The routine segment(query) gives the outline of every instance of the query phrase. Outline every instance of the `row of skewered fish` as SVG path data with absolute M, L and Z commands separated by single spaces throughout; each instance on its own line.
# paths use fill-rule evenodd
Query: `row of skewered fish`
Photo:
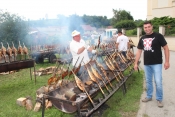
M 127 55 L 127 58 L 126 58 L 119 52 L 113 52 L 113 54 L 109 55 L 108 54 L 104 60 L 105 63 L 109 70 L 114 71 L 115 71 L 117 68 L 119 72 L 117 72 L 117 74 L 113 72 L 113 74 L 118 82 L 123 78 L 121 77 L 124 77 L 122 73 L 119 65 L 119 61 L 116 61 L 117 56 L 118 57 L 120 58 L 120 62 L 124 64 L 126 64 L 127 67 L 129 67 L 129 69 L 132 69 L 128 64 L 127 62 L 130 61 L 134 62 L 133 59 L 133 53 L 130 51 L 128 51 L 126 55 Z M 69 66 L 67 70 L 63 71 L 62 71 L 60 75 L 56 76 L 56 74 L 52 74 L 54 75 L 52 77 L 48 79 L 48 85 L 55 84 L 60 80 L 64 79 L 66 76 L 70 76 L 69 77 L 73 74 L 75 75 L 79 70 L 81 66 L 81 64 L 78 66 L 80 67 L 74 68 L 71 70 L 69 70 Z M 97 71 L 89 62 L 90 69 L 91 67 L 91 70 L 89 70 L 89 67 L 85 65 L 86 68 L 90 78 L 93 78 L 90 80 L 95 82 L 94 76 L 102 80 L 102 77 L 99 72 L 98 74 L 98 69 Z M 112 86 L 112 84 L 110 83 L 108 78 L 107 77 L 104 67 L 99 62 L 95 60 L 95 62 L 99 69 L 103 74 L 110 85 Z M 105 85 L 104 81 L 102 81 L 104 85 Z
M 23 42 L 23 48 L 21 44 L 20 45 L 20 40 L 19 43 L 18 48 L 15 47 L 13 41 L 12 43 L 12 47 L 10 47 L 8 41 L 7 43 L 7 47 L 6 49 L 1 41 L 0 55 L 0 58 L 3 58 L 5 61 L 6 63 L 8 61 L 6 57 L 7 55 L 9 58 L 9 62 L 11 62 L 11 58 L 14 58 L 13 62 L 14 61 L 15 61 L 18 54 L 20 55 L 24 55 L 28 56 L 29 59 L 29 53 L 27 48 L 24 44 Z
M 97 59 L 92 61 L 94 61 L 93 63 L 89 62 L 88 63 L 84 65 L 88 74 L 89 79 L 86 81 L 82 80 L 81 77 L 77 76 L 77 73 L 80 69 L 81 64 L 80 63 L 78 68 L 74 68 L 70 70 L 68 65 L 68 67 L 67 70 L 62 71 L 60 75 L 56 76 L 55 74 L 50 78 L 48 80 L 48 85 L 51 85 L 57 87 L 57 84 L 60 84 L 60 87 L 65 86 L 60 83 L 66 76 L 69 76 L 73 74 L 73 78 L 74 78 L 78 88 L 83 92 L 81 93 L 86 93 L 83 95 L 87 95 L 87 97 L 92 105 L 93 106 L 95 107 L 96 106 L 96 102 L 94 102 L 92 95 L 91 95 L 94 90 L 88 90 L 87 87 L 90 87 L 96 90 L 100 89 L 99 90 L 105 98 L 107 91 L 109 95 L 111 92 L 111 91 L 115 90 L 116 86 L 113 81 L 118 82 L 118 84 L 125 82 L 126 78 L 123 73 L 123 71 L 121 67 L 121 63 L 127 66 L 124 66 L 129 69 L 129 71 L 133 70 L 132 67 L 133 67 L 132 64 L 134 61 L 133 53 L 130 51 L 127 52 L 127 58 L 125 58 L 122 54 L 122 53 L 114 51 L 111 55 L 107 54 L 103 60 L 103 62 L 102 63 L 97 60 Z M 113 77 L 111 77 L 108 75 L 108 71 L 109 71 L 112 73 Z M 107 68 L 103 65 L 105 64 L 107 67 Z M 78 98 L 78 96 L 76 100 L 80 99 Z M 66 105 L 64 108 L 66 109 Z M 67 100 L 67 98 L 64 99 Z
M 117 47 L 115 45 L 117 44 L 114 42 L 111 42 L 107 43 L 101 43 L 99 46 L 97 45 L 92 48 L 96 49 L 99 48 L 97 49 L 102 49 L 103 51 L 107 49 L 111 49 Z

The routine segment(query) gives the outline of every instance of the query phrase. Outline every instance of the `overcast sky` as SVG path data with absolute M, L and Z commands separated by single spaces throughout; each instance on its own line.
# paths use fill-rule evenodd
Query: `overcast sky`
M 67 16 L 72 14 L 76 14 L 81 16 L 85 14 L 87 15 L 106 16 L 108 17 L 106 18 L 112 18 L 113 14 L 112 9 L 122 9 L 130 12 L 134 19 L 141 19 L 145 20 L 146 19 L 147 11 L 147 0 L 0 0 L 0 9 L 8 11 L 12 13 L 17 14 L 26 18 L 27 19 L 35 20 L 36 19 L 45 18 L 47 13 L 47 15 L 49 19 L 56 18 L 57 13 L 58 14 L 62 14 Z

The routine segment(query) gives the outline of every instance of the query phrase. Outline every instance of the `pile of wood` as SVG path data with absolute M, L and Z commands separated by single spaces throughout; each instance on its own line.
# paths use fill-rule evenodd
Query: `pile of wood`
M 0 75 L 6 75 L 11 74 L 16 72 L 16 70 L 12 71 L 6 72 L 1 72 Z
M 70 81 L 66 80 L 60 80 L 57 84 L 53 85 L 51 85 L 43 86 L 36 91 L 36 103 L 34 109 L 34 111 L 37 111 L 35 112 L 39 111 L 42 105 L 42 99 L 44 94 L 48 94 L 49 92 L 54 90 L 59 87 L 68 83 Z M 52 104 L 50 100 L 46 99 L 45 102 L 45 108 L 47 109 L 52 107 Z
M 36 92 L 36 100 L 34 108 L 33 105 L 31 97 L 27 96 L 29 97 L 22 97 L 18 98 L 16 102 L 17 104 L 18 105 L 22 107 L 25 107 L 27 111 L 28 110 L 32 110 L 33 108 L 33 111 L 37 112 L 41 109 L 42 105 L 42 99 L 44 94 L 48 94 L 49 92 L 54 90 L 59 87 L 68 83 L 70 81 L 66 80 L 61 80 L 55 85 L 49 85 L 40 87 Z M 52 107 L 52 102 L 48 99 L 46 99 L 45 102 L 45 108 L 48 109 Z M 61 97 L 64 98 L 66 97 Z
M 32 110 L 33 109 L 33 105 L 31 97 L 22 97 L 18 98 L 16 102 L 18 105 L 26 108 L 26 110 Z

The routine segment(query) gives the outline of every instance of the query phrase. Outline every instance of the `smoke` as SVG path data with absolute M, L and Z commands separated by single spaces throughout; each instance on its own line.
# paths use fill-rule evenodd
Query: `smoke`
M 51 44 L 55 44 L 57 43 L 61 45 L 65 45 L 69 43 L 72 39 L 71 34 L 73 30 L 77 30 L 83 34 L 83 30 L 81 26 L 84 25 L 83 21 L 81 17 L 75 14 L 73 15 L 69 15 L 71 16 L 67 17 L 63 15 L 59 15 L 58 14 L 57 19 L 43 19 L 35 21 L 29 21 L 29 26 L 31 30 L 27 36 L 26 39 L 27 43 L 28 43 L 31 45 L 35 45 L 39 44 L 42 45 Z M 34 32 L 36 33 L 31 33 Z

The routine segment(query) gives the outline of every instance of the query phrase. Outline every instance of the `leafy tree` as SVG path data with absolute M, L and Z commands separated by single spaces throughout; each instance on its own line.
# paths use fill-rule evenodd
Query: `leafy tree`
M 88 24 L 97 28 L 109 26 L 110 24 L 110 20 L 106 18 L 108 17 L 104 16 L 91 16 L 83 15 L 82 19 L 85 24 Z
M 114 27 L 119 29 L 123 28 L 128 29 L 132 29 L 136 28 L 136 25 L 134 21 L 132 20 L 123 20 L 119 22 L 117 22 L 114 26 Z
M 123 20 L 133 20 L 133 16 L 130 14 L 131 13 L 125 10 L 120 10 L 122 9 L 117 10 L 113 9 L 113 13 L 114 15 L 112 19 L 112 23 L 111 21 L 112 25 L 114 25 L 118 22 L 122 21 Z
M 159 24 L 160 25 L 166 26 L 164 27 L 166 28 L 165 35 L 169 35 L 174 34 L 175 28 L 175 18 L 169 17 L 170 16 L 166 16 L 158 18 L 156 17 L 151 20 L 151 21 L 154 27 L 154 31 L 157 32 L 158 32 L 159 28 Z
M 13 41 L 16 45 L 17 44 L 19 40 L 20 41 L 24 42 L 25 36 L 27 35 L 28 31 L 28 26 L 24 20 L 22 18 L 15 14 L 10 14 L 9 12 L 5 11 L 5 12 L 1 10 L 0 13 L 0 41 L 5 43 L 8 42 L 9 42 L 9 43 Z
M 144 22 L 144 20 L 135 20 L 135 23 L 137 27 L 142 27 Z

